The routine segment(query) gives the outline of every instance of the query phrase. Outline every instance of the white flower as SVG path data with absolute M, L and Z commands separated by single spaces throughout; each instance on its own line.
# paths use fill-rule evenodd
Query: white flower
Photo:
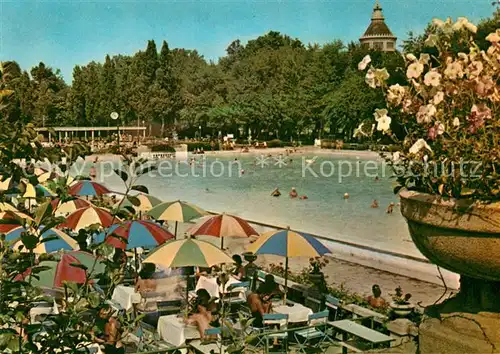
M 423 64 L 428 64 L 430 60 L 430 55 L 426 53 L 421 53 L 420 55 L 419 62 Z
M 388 110 L 386 109 L 375 109 L 375 113 L 373 113 L 374 116 L 376 121 L 378 122 L 380 118 L 387 116 L 388 112 Z
M 365 78 L 365 82 L 372 88 L 376 88 L 375 79 L 375 74 L 373 69 L 371 67 L 367 72 Z
M 370 55 L 366 55 L 362 60 L 362 61 L 358 63 L 358 70 L 360 70 L 361 71 L 366 69 L 367 65 L 371 62 L 371 58 Z
M 454 80 L 458 78 L 462 78 L 464 74 L 462 66 L 460 63 L 455 61 L 447 65 L 446 70 L 445 68 L 444 75 L 448 78 Z
M 496 43 L 500 42 L 500 29 L 497 29 L 496 32 L 493 32 L 489 34 L 486 38 L 486 40 L 492 43 Z
M 397 151 L 393 153 L 392 159 L 395 163 L 396 162 L 400 160 L 400 155 L 401 155 L 399 151 Z
M 440 85 L 441 74 L 434 70 L 427 72 L 424 77 L 424 82 L 426 86 L 431 86 L 436 87 Z
M 436 122 L 436 131 L 437 135 L 441 135 L 444 134 L 445 130 L 445 126 L 440 122 Z
M 478 61 L 472 61 L 470 65 L 468 67 L 468 77 L 470 78 L 474 78 L 480 75 L 480 74 L 483 70 L 483 66 L 482 62 Z
M 423 156 L 423 160 L 425 164 L 426 163 L 428 162 L 428 158 L 429 158 L 427 154 Z
M 418 79 L 422 73 L 424 69 L 424 65 L 422 63 L 418 62 L 414 62 L 408 66 L 407 73 L 407 78 L 413 78 Z
M 464 52 L 459 52 L 458 54 L 458 58 L 462 60 L 466 64 L 467 64 L 469 60 L 468 61 L 468 57 L 467 54 L 463 53 Z
M 432 104 L 428 104 L 428 105 L 419 107 L 419 110 L 416 115 L 417 121 L 419 124 L 424 123 L 428 123 L 432 120 L 431 119 L 436 113 L 437 112 L 436 107 Z
M 386 68 L 381 68 L 383 69 L 375 69 L 375 82 L 377 86 L 382 86 L 383 84 L 390 76 Z
M 398 84 L 396 84 L 389 87 L 387 98 L 390 102 L 396 105 L 399 105 L 402 101 L 404 97 L 406 92 L 406 88 L 405 87 Z
M 417 59 L 415 55 L 410 53 L 406 55 L 406 59 L 412 62 L 416 61 Z
M 380 131 L 386 132 L 390 129 L 391 119 L 389 116 L 386 115 L 377 120 L 377 130 Z
M 444 93 L 441 91 L 439 91 L 434 95 L 433 100 L 433 104 L 436 106 L 440 104 L 444 99 Z
M 453 125 L 453 126 L 457 127 L 460 126 L 460 121 L 458 117 L 455 117 L 452 123 Z
M 414 144 L 409 150 L 410 153 L 416 154 L 424 148 L 432 152 L 432 150 L 425 140 L 423 139 L 418 139 Z
M 455 23 L 454 23 L 452 27 L 454 31 L 458 31 L 465 27 L 467 23 L 469 23 L 468 19 L 464 17 L 459 17 Z
M 476 26 L 472 23 L 468 22 L 465 24 L 465 28 L 469 31 L 473 33 L 476 33 L 477 31 L 477 26 Z
M 435 17 L 432 21 L 432 24 L 439 28 L 440 28 L 444 27 L 445 23 L 443 20 L 436 18 Z

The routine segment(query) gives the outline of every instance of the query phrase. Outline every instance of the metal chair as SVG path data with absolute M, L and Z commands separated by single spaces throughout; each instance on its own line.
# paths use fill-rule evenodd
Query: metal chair
M 266 353 L 269 353 L 269 339 L 272 339 L 276 341 L 282 341 L 285 349 L 284 353 L 288 353 L 288 332 L 277 332 L 274 327 L 278 326 L 279 331 L 288 329 L 288 322 L 289 314 L 263 314 L 263 322 L 264 326 L 263 335 L 265 342 Z
M 341 300 L 330 295 L 327 295 L 325 299 L 326 301 L 326 306 L 328 310 L 334 313 L 333 317 L 333 321 L 337 320 L 338 310 L 342 302 Z
M 323 354 L 327 348 L 323 350 L 321 347 L 324 342 L 334 343 L 334 340 L 328 335 L 327 330 L 329 314 L 328 309 L 323 311 L 319 312 L 309 315 L 308 320 L 308 328 L 294 332 L 294 336 L 300 348 L 301 352 L 308 353 L 307 349 L 311 347 L 320 349 Z

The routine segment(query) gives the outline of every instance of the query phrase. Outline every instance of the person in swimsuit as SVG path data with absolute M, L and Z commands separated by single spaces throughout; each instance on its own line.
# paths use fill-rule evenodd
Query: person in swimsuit
M 297 198 L 298 196 L 298 194 L 295 188 L 296 187 L 292 187 L 292 188 L 289 194 L 290 198 Z
M 374 284 L 372 287 L 372 295 L 368 296 L 367 300 L 370 306 L 374 308 L 383 308 L 387 306 L 387 304 L 385 300 L 381 297 L 381 290 L 379 286 L 380 285 Z
M 281 193 L 278 188 L 275 188 L 271 194 L 271 196 L 276 197 L 282 196 L 281 195 Z
M 104 304 L 99 311 L 95 323 L 95 325 L 98 331 L 98 335 L 95 337 L 95 341 L 104 345 L 104 354 L 125 354 L 125 348 L 121 342 L 121 333 L 120 324 L 117 319 L 113 315 L 113 310 L 108 304 Z
M 196 291 L 196 299 L 192 305 L 191 314 L 186 321 L 186 324 L 195 325 L 198 329 L 201 338 L 204 339 L 205 335 L 205 330 L 210 328 L 215 318 L 214 316 L 217 310 L 217 304 L 215 303 L 206 289 L 200 289 Z
M 270 312 L 272 305 L 271 300 L 273 297 L 280 296 L 281 292 L 278 285 L 275 281 L 273 275 L 267 273 L 264 283 L 259 286 L 255 293 L 250 293 L 247 298 L 247 302 L 250 308 L 252 315 L 254 319 L 253 326 L 260 329 L 263 325 L 263 315 Z

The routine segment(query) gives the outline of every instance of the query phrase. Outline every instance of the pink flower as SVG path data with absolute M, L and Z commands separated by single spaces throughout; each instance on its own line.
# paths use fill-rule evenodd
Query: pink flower
M 433 126 L 428 129 L 428 137 L 431 141 L 432 140 L 436 139 L 437 135 L 437 130 L 435 126 Z
M 483 103 L 477 105 L 473 105 L 470 116 L 468 117 L 469 127 L 469 132 L 474 133 L 483 127 L 486 119 L 491 119 L 491 112 L 490 108 Z

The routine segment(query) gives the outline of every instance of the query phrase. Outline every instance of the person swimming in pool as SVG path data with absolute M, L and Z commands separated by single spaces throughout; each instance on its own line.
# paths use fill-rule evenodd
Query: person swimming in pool
M 281 192 L 280 192 L 278 187 L 276 188 L 275 188 L 271 194 L 271 196 L 276 197 L 277 197 L 281 196 Z
M 296 187 L 292 187 L 291 191 L 289 193 L 290 198 L 297 198 L 298 196 L 298 194 L 295 188 Z

